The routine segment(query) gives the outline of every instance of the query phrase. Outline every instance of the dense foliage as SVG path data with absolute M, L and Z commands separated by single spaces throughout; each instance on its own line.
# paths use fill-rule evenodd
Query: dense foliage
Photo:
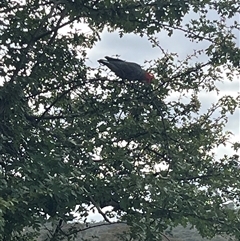
M 239 72 L 240 49 L 237 47 L 234 35 L 239 28 L 237 21 L 227 26 L 227 21 L 240 11 L 238 1 L 230 0 L 181 1 L 175 0 L 166 1 L 160 0 L 97 0 L 93 1 L 79 0 L 24 0 L 4 1 L 0 2 L 0 53 L 1 57 L 0 74 L 0 131 L 1 135 L 0 150 L 1 154 L 0 165 L 0 240 L 32 240 L 30 235 L 21 233 L 24 227 L 31 226 L 37 231 L 39 226 L 48 220 L 57 224 L 48 240 L 61 240 L 60 235 L 68 236 L 61 231 L 61 221 L 73 221 L 72 212 L 78 204 L 78 213 L 84 217 L 88 215 L 90 206 L 94 205 L 107 221 L 111 215 L 117 215 L 120 221 L 127 221 L 132 228 L 132 236 L 144 240 L 160 240 L 162 231 L 168 227 L 190 223 L 196 227 L 203 236 L 226 233 L 240 237 L 239 212 L 222 208 L 222 203 L 228 200 L 235 200 L 240 195 L 240 175 L 237 167 L 239 143 L 232 143 L 233 156 L 217 156 L 217 147 L 227 144 L 232 135 L 224 130 L 229 114 L 234 113 L 239 106 L 239 99 L 231 96 L 223 96 L 204 113 L 200 112 L 201 104 L 199 97 L 200 92 L 204 91 L 211 95 L 218 92 L 216 85 L 219 81 L 230 82 Z M 151 87 L 136 81 L 128 82 L 118 79 L 105 78 L 101 69 L 93 77 L 92 70 L 86 64 L 86 50 L 92 47 L 105 27 L 110 31 L 118 31 L 120 35 L 132 32 L 141 35 L 147 35 L 154 45 L 159 45 L 152 35 L 163 30 L 168 32 L 169 36 L 176 30 L 184 32 L 187 38 L 194 42 L 205 42 L 206 48 L 181 61 L 176 61 L 175 55 L 164 51 L 161 58 L 153 61 L 151 70 L 157 78 Z M 193 11 L 199 17 L 185 24 L 182 23 L 183 17 Z M 193 64 L 192 58 L 205 53 L 207 61 Z M 187 103 L 180 98 L 174 100 L 167 98 L 174 93 L 180 96 L 190 96 Z M 87 24 L 92 31 L 86 34 L 81 29 L 81 23 Z M 113 211 L 106 214 L 102 213 L 102 207 L 113 206 Z M 215 20 L 207 19 L 209 10 L 217 16 Z

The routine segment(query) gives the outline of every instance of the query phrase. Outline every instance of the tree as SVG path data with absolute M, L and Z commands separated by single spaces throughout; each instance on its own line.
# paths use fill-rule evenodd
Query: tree
M 231 81 L 239 71 L 240 51 L 234 40 L 234 31 L 239 29 L 239 23 L 235 22 L 230 26 L 225 22 L 239 12 L 237 1 L 221 0 L 217 1 L 162 1 L 158 0 L 148 1 L 123 0 L 113 1 L 103 0 L 21 1 L 4 1 L 0 4 L 1 38 L 1 65 L 0 70 L 2 85 L 0 89 L 1 170 L 0 201 L 0 236 L 2 240 L 27 240 L 22 231 L 24 227 L 31 226 L 36 231 L 47 219 L 52 222 L 59 222 L 58 228 L 49 241 L 61 234 L 61 222 L 74 220 L 71 212 L 79 204 L 77 212 L 84 217 L 88 214 L 90 205 L 94 205 L 102 214 L 106 221 L 116 212 L 120 220 L 128 223 L 132 228 L 131 235 L 142 240 L 160 240 L 162 231 L 169 227 L 189 223 L 195 226 L 203 236 L 211 237 L 217 234 L 226 233 L 240 237 L 238 212 L 222 208 L 222 202 L 239 198 L 240 176 L 237 166 L 239 159 L 238 152 L 240 143 L 231 143 L 234 151 L 232 156 L 217 157 L 215 148 L 228 143 L 231 137 L 230 133 L 223 130 L 229 117 L 239 106 L 239 97 L 223 96 L 204 113 L 200 114 L 199 93 L 204 90 L 211 94 L 217 92 L 216 84 L 220 81 Z M 93 77 L 88 77 L 92 70 L 85 64 L 86 50 L 99 40 L 99 35 L 106 26 L 110 31 L 119 31 L 120 35 L 131 33 L 148 36 L 152 43 L 159 46 L 154 33 L 164 30 L 170 35 L 176 30 L 183 31 L 190 40 L 196 42 L 206 41 L 207 46 L 203 51 L 208 57 L 208 61 L 192 64 L 191 57 L 176 63 L 174 54 L 163 52 L 163 57 L 154 61 L 151 69 L 156 78 L 155 83 L 150 87 L 136 81 L 128 82 L 121 80 L 102 77 L 102 69 Z M 188 92 L 191 96 L 187 104 L 180 99 L 172 102 L 166 98 L 173 92 L 183 95 Z M 200 17 L 183 26 L 182 20 L 191 11 L 198 13 Z M 205 16 L 209 10 L 218 13 L 220 21 L 210 20 Z M 80 23 L 86 23 L 92 30 L 92 34 L 80 32 Z M 100 209 L 109 205 L 114 207 L 112 213 L 104 214 Z M 227 74 L 223 77 L 223 69 Z M 194 53 L 192 57 L 201 53 Z

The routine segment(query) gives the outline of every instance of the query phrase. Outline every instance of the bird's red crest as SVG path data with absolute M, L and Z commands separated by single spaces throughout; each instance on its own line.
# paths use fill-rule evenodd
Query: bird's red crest
M 146 82 L 148 83 L 152 83 L 150 82 L 154 79 L 154 75 L 150 73 L 146 72 L 145 78 L 146 76 Z

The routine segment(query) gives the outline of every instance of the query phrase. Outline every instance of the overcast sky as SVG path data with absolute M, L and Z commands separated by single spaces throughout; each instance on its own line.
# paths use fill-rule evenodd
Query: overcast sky
M 140 65 L 144 65 L 144 61 L 157 59 L 162 57 L 162 52 L 158 47 L 153 48 L 147 37 L 142 37 L 132 34 L 127 34 L 120 38 L 118 32 L 114 32 L 110 33 L 105 31 L 100 35 L 101 39 L 93 48 L 88 51 L 88 59 L 87 64 L 92 67 L 99 67 L 97 60 L 106 56 L 110 56 L 119 55 L 122 59 L 139 63 Z M 175 31 L 171 37 L 167 36 L 166 32 L 162 32 L 156 35 L 164 51 L 177 53 L 180 59 L 184 59 L 189 54 L 193 53 L 193 50 L 206 48 L 209 44 L 207 42 L 195 43 L 190 42 L 181 31 Z M 206 111 L 212 103 L 216 102 L 221 96 L 228 95 L 237 96 L 240 90 L 239 83 L 239 78 L 236 77 L 233 82 L 227 81 L 217 84 L 220 90 L 219 95 L 215 94 L 203 92 L 200 95 L 202 107 L 201 112 Z M 240 113 L 239 108 L 233 115 L 229 115 L 229 120 L 226 129 L 234 133 L 236 135 L 232 139 L 232 141 L 240 140 L 240 126 L 239 128 Z M 231 154 L 232 152 L 228 144 L 226 147 L 222 146 L 216 150 L 218 156 L 220 157 L 226 154 Z M 101 215 L 96 213 L 90 215 L 88 220 L 102 220 Z M 195 14 L 189 14 L 184 20 L 184 22 L 188 22 L 192 18 L 198 16 Z M 210 11 L 208 14 L 209 19 L 217 19 L 217 15 Z M 239 47 L 239 32 L 236 31 L 236 41 Z M 206 56 L 201 56 L 197 61 L 206 61 Z M 235 20 L 239 21 L 239 16 L 234 16 L 236 17 L 228 21 L 230 23 Z

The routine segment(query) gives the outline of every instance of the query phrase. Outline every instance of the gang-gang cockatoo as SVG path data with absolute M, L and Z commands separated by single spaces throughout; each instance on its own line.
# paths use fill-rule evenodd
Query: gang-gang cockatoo
M 140 65 L 136 63 L 124 61 L 124 60 L 119 59 L 106 56 L 106 61 L 105 59 L 101 59 L 97 61 L 105 65 L 111 70 L 119 77 L 123 79 L 132 80 L 137 80 L 145 82 L 150 84 L 154 77 L 153 74 L 150 73 L 142 69 Z

